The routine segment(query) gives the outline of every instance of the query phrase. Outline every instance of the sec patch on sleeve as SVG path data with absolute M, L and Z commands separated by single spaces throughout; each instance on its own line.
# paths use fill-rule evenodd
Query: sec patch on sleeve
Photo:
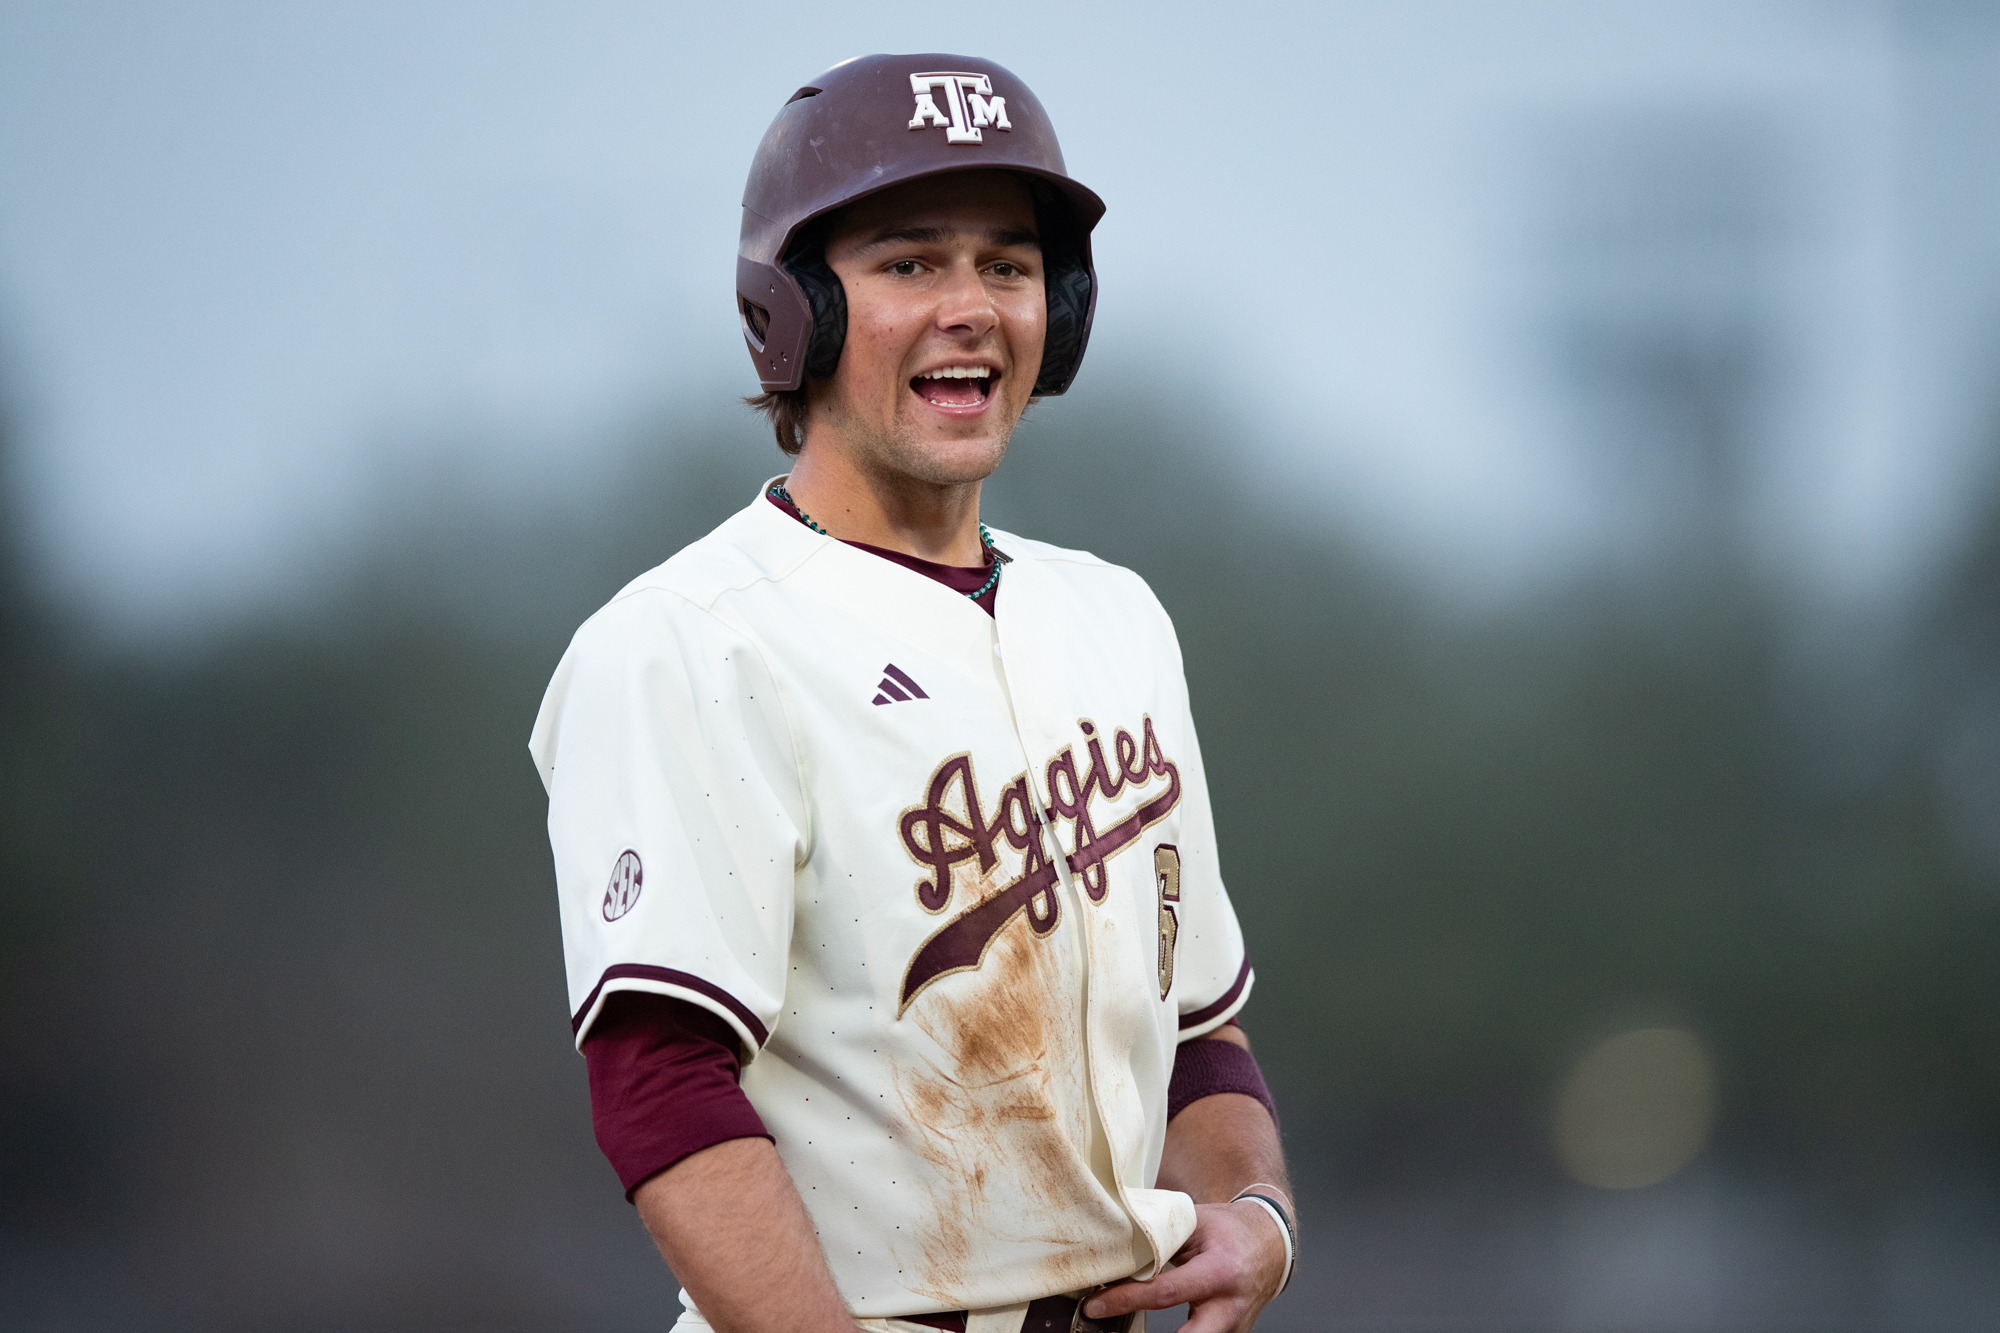
M 608 922 L 615 921 L 629 913 L 639 900 L 643 881 L 643 869 L 640 857 L 636 851 L 628 849 L 621 853 L 614 865 L 602 905 L 603 918 Z

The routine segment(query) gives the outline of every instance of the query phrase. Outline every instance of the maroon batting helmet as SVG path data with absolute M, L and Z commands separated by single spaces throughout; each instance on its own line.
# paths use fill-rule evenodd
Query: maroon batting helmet
M 1048 329 L 1035 395 L 1064 393 L 1081 363 L 1094 313 L 1096 286 L 1088 236 L 1105 209 L 1098 196 L 1068 176 L 1053 127 L 1035 95 L 1009 71 L 990 61 L 951 54 L 861 56 L 837 65 L 792 95 L 771 125 L 757 151 L 746 188 L 736 277 L 742 326 L 765 392 L 791 390 L 836 368 L 846 325 L 844 290 L 824 261 L 824 230 L 812 224 L 855 199 L 901 183 L 946 172 L 998 168 L 1024 174 L 1034 190 L 1044 258 Z

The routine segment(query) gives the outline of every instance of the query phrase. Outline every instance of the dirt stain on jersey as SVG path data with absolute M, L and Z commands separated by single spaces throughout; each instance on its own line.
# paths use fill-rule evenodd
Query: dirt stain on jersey
M 1125 1254 L 1123 1213 L 1098 1190 L 1089 1166 L 1089 1111 L 1082 1079 L 1084 1051 L 1076 1007 L 1077 979 L 1067 975 L 1064 949 L 1034 935 L 1024 914 L 1000 930 L 982 967 L 930 989 L 908 1015 L 945 1050 L 946 1060 L 899 1076 L 896 1092 L 905 1115 L 915 1128 L 914 1147 L 936 1174 L 920 1242 L 921 1271 L 906 1278 L 911 1289 L 933 1296 L 949 1308 L 982 1277 L 975 1265 L 993 1259 L 983 1242 L 988 1236 L 1047 1247 L 1041 1284 L 1046 1292 L 1069 1291 L 1102 1280 L 1108 1249 Z

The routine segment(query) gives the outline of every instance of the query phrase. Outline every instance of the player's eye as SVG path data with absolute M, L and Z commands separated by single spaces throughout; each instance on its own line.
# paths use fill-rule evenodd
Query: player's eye
M 893 262 L 889 267 L 890 271 L 899 276 L 915 276 L 918 272 L 920 267 L 917 261 L 909 259 Z

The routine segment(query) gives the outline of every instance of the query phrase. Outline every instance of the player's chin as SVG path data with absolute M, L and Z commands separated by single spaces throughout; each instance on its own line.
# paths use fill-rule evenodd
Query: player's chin
M 921 428 L 927 423 L 912 423 L 918 427 L 903 434 L 903 471 L 932 484 L 955 485 L 983 480 L 995 470 L 1005 453 L 1008 431 L 998 429 L 957 430 L 949 432 Z
M 906 417 L 903 439 L 912 442 L 944 481 L 948 472 L 952 481 L 980 480 L 997 466 L 1006 449 L 1007 442 L 1025 404 L 995 403 L 990 410 L 977 416 L 944 418 L 921 412 Z

